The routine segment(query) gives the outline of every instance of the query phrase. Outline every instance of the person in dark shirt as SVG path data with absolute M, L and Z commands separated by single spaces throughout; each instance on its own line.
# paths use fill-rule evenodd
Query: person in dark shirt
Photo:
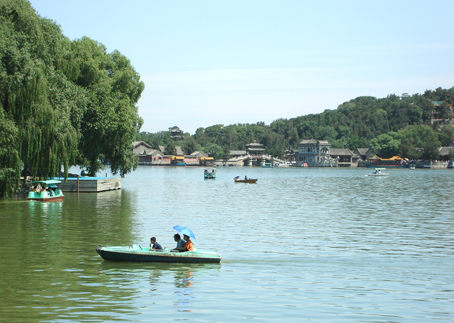
M 177 245 L 175 249 L 172 250 L 176 251 L 183 251 L 185 249 L 184 246 L 186 242 L 186 241 L 183 240 L 179 234 L 175 234 L 174 237 L 174 241 L 177 242 Z
M 162 251 L 162 249 L 163 249 L 161 245 L 157 242 L 155 237 L 152 237 L 150 240 L 151 244 L 150 242 L 150 251 Z

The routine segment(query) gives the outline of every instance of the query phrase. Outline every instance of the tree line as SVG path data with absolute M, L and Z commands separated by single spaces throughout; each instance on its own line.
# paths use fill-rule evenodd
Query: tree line
M 138 115 L 137 103 L 144 88 L 144 84 L 128 59 L 117 51 L 107 53 L 105 46 L 87 37 L 72 41 L 63 35 L 59 25 L 51 20 L 39 16 L 27 0 L 2 0 L 0 7 L 0 196 L 8 196 L 19 188 L 21 174 L 41 178 L 54 177 L 64 165 L 64 175 L 67 176 L 69 167 L 76 164 L 85 166 L 90 174 L 94 174 L 108 162 L 113 173 L 125 174 L 136 168 L 137 162 L 131 150 L 131 144 L 144 121 Z
M 449 122 L 453 116 L 453 111 L 449 105 L 454 103 L 454 87 L 449 89 L 438 88 L 434 90 L 427 90 L 422 94 L 404 95 L 400 97 L 392 94 L 384 98 L 365 96 L 356 98 L 341 104 L 334 110 L 327 110 L 318 114 L 311 114 L 288 119 L 279 119 L 266 126 L 262 121 L 252 124 L 215 125 L 205 128 L 198 128 L 193 136 L 186 132 L 184 139 L 175 142 L 171 139 L 168 130 L 155 133 L 138 132 L 135 140 L 142 140 L 155 147 L 162 145 L 169 148 L 166 152 L 171 153 L 175 145 L 181 146 L 187 155 L 195 151 L 204 151 L 217 159 L 228 159 L 230 150 L 243 150 L 247 145 L 255 140 L 264 145 L 266 154 L 283 158 L 286 150 L 296 150 L 299 142 L 304 139 L 328 140 L 334 148 L 347 148 L 353 150 L 357 148 L 371 148 L 379 157 L 387 158 L 398 155 L 412 159 L 439 159 L 438 147 L 449 145 L 454 139 L 454 128 Z M 441 106 L 435 107 L 432 101 L 442 101 Z M 435 111 L 437 119 L 433 120 Z

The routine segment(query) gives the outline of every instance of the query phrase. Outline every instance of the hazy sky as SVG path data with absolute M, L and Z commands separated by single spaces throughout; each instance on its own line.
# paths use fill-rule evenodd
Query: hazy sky
M 339 104 L 362 95 L 385 97 L 389 94 L 422 93 L 427 89 L 454 87 L 454 1 L 385 1 L 355 1 L 231 0 L 227 1 L 171 0 L 160 1 L 88 0 L 69 1 L 55 0 L 31 0 L 31 4 L 40 15 L 53 20 L 60 25 L 64 34 L 72 40 L 86 36 L 105 45 L 109 53 L 117 49 L 129 59 L 145 84 L 145 89 L 139 102 L 139 113 L 144 120 L 142 131 L 157 132 L 176 125 L 192 135 L 198 127 L 208 127 L 216 124 L 253 123 L 262 121 L 268 124 L 279 118 L 291 118 L 337 108 Z

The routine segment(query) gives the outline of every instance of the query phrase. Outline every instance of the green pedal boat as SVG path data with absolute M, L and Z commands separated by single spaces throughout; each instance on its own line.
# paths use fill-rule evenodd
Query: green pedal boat
M 104 260 L 114 261 L 137 262 L 153 262 L 176 263 L 220 263 L 221 257 L 218 252 L 205 250 L 196 249 L 192 251 L 181 252 L 164 249 L 161 251 L 150 251 L 150 248 L 144 248 L 139 245 L 134 245 L 130 246 L 99 246 L 95 249 Z
M 40 201 L 44 202 L 51 201 L 59 201 L 63 200 L 64 196 L 58 185 L 62 182 L 58 180 L 45 180 L 43 181 L 35 181 L 30 183 L 31 188 L 28 196 L 28 200 Z

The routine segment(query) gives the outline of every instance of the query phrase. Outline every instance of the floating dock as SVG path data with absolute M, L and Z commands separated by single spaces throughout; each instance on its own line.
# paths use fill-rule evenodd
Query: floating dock
M 54 178 L 60 180 L 61 180 L 60 189 L 64 192 L 90 192 L 94 193 L 106 191 L 115 190 L 121 189 L 121 177 L 91 177 L 82 176 L 78 177 L 71 177 L 66 179 L 62 178 Z

